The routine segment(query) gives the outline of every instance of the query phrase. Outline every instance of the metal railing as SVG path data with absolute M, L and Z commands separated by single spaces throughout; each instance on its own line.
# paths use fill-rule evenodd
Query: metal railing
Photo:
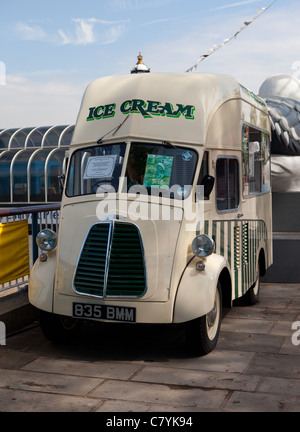
M 29 245 L 30 265 L 30 269 L 38 257 L 39 251 L 36 242 L 36 235 L 41 229 L 50 228 L 57 232 L 59 227 L 59 219 L 60 215 L 59 211 L 61 207 L 60 203 L 56 204 L 51 204 L 12 208 L 0 208 L 0 224 L 4 224 L 26 219 L 28 220 L 28 237 Z M 0 296 L 6 293 L 8 294 L 19 290 L 26 289 L 29 279 L 29 275 L 27 275 L 15 280 L 0 283 Z M 2 252 L 0 246 L 0 254 Z

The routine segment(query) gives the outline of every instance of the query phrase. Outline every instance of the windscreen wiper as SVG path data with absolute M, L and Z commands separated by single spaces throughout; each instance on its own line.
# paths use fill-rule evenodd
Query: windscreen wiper
M 97 141 L 97 143 L 102 143 L 104 137 L 105 137 L 111 133 L 113 132 L 113 136 L 116 133 L 125 122 L 128 118 L 130 114 L 129 113 L 126 117 L 119 125 L 115 127 L 111 130 L 105 134 L 100 138 Z
M 176 149 L 177 147 L 169 141 L 164 140 L 163 142 L 162 140 L 162 143 L 165 147 L 174 148 Z

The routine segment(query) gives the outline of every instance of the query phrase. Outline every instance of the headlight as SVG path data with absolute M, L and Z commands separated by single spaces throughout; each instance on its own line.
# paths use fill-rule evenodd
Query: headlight
M 209 236 L 204 234 L 196 237 L 194 239 L 192 243 L 192 248 L 194 255 L 200 258 L 203 258 L 212 254 L 214 250 L 214 243 L 213 239 Z
M 36 238 L 36 241 L 39 248 L 45 251 L 50 251 L 56 247 L 57 241 L 57 235 L 53 230 L 49 229 L 42 229 L 38 234 Z

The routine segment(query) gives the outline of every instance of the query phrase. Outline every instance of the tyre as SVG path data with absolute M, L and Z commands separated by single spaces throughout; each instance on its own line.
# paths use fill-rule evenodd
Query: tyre
M 40 325 L 43 333 L 46 338 L 52 342 L 60 344 L 68 342 L 74 340 L 81 330 L 82 324 L 80 320 L 65 316 L 49 313 L 41 310 L 40 315 Z
M 219 335 L 222 317 L 222 294 L 220 282 L 218 282 L 213 309 L 207 314 L 194 320 L 190 321 L 185 324 L 185 329 L 186 337 L 189 349 L 193 354 L 202 355 L 208 354 L 210 352 L 216 347 Z

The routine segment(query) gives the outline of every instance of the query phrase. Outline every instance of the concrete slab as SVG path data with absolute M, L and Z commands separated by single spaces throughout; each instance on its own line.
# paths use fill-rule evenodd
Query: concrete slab
M 296 355 L 300 356 L 300 345 L 294 345 L 292 341 L 291 334 L 290 336 L 285 338 L 281 348 L 279 352 L 281 354 L 292 355 L 296 356 Z M 299 365 L 299 370 L 300 368 L 300 357 L 298 361 Z M 300 340 L 300 335 L 297 340 L 297 344 Z
M 251 351 L 249 352 L 258 351 L 265 352 L 278 353 L 281 347 L 284 340 L 283 336 L 275 336 L 267 334 L 247 333 L 242 333 L 222 332 L 219 342 L 220 349 L 230 349 L 242 351 Z
M 285 285 L 263 284 L 260 303 L 251 307 L 235 306 L 232 310 L 227 310 L 222 324 L 219 342 L 213 353 L 203 357 L 193 357 L 187 353 L 183 333 L 179 328 L 160 326 L 140 326 L 97 325 L 89 326 L 74 343 L 62 346 L 55 346 L 45 339 L 39 326 L 32 326 L 7 338 L 5 346 L 0 346 L 0 411 L 78 411 L 95 411 L 104 413 L 108 416 L 117 412 L 142 412 L 155 413 L 159 412 L 190 413 L 196 417 L 197 412 L 234 411 L 270 411 L 277 412 L 300 411 L 300 346 L 292 343 L 292 323 L 299 320 L 300 285 L 294 284 Z
M 151 404 L 139 403 L 123 401 L 119 401 L 109 400 L 107 401 L 103 401 L 103 402 L 98 408 L 95 412 L 108 412 L 112 413 L 125 412 L 135 412 L 133 413 L 144 412 L 149 411 L 151 408 Z M 158 409 L 154 410 L 157 411 Z
M 265 393 L 300 397 L 300 381 L 296 379 L 279 378 L 273 377 L 264 377 L 259 386 L 257 390 L 259 392 Z M 300 405 L 299 408 L 300 411 Z
M 18 370 L 8 372 L 7 370 L 0 369 L 0 388 L 40 392 L 60 394 L 79 395 L 85 395 L 90 392 L 104 381 L 98 378 L 76 377 L 64 374 L 55 373 L 40 373 L 28 371 Z
M 13 369 L 11 370 L 17 369 L 17 370 L 21 368 L 32 361 L 35 357 L 35 356 L 29 353 L 17 351 L 13 349 L 10 349 L 4 346 L 0 346 L 0 368 L 3 369 Z
M 171 385 L 195 387 L 211 389 L 243 390 L 244 391 L 254 391 L 260 381 L 261 377 L 248 376 L 238 373 L 228 373 L 194 370 L 165 367 L 149 366 L 150 367 L 145 367 L 135 375 L 132 381 L 157 383 L 158 382 L 162 384 Z
M 279 377 L 300 379 L 300 359 L 298 355 L 286 355 L 257 352 L 247 371 L 247 374 L 254 375 L 258 375 L 268 377 Z
M 217 349 L 206 356 L 200 357 L 169 358 L 167 361 L 162 361 L 158 358 L 151 360 L 151 364 L 155 364 L 157 366 L 166 366 L 174 368 L 181 368 L 185 370 L 219 371 L 222 372 L 239 372 L 241 373 L 247 369 L 253 359 L 254 353 L 248 352 L 223 350 L 218 347 Z M 145 365 L 149 365 L 149 360 L 137 362 Z
M 234 392 L 231 396 L 228 401 L 224 407 L 224 411 L 245 412 L 299 412 L 300 398 L 285 395 L 263 394 L 243 392 Z
M 58 359 L 55 360 L 42 357 L 35 360 L 22 367 L 22 370 L 35 372 L 54 373 L 64 374 L 72 376 L 93 377 L 111 379 L 128 380 L 140 370 L 140 366 L 131 364 L 113 362 L 87 362 Z
M 272 329 L 276 322 L 277 321 L 269 321 L 258 319 L 246 319 L 243 317 L 231 317 L 226 316 L 222 322 L 222 332 L 232 332 L 233 334 L 240 333 L 245 333 L 249 334 L 250 333 L 263 334 L 270 333 Z
M 149 404 L 161 404 L 173 406 L 177 406 L 180 411 L 180 407 L 196 407 L 202 409 L 219 409 L 228 395 L 228 392 L 223 390 L 194 389 L 189 387 L 154 384 L 135 382 L 126 382 L 111 380 L 107 380 L 90 393 L 90 396 L 96 397 L 103 399 L 119 400 L 136 402 L 143 401 Z
M 31 391 L 4 389 L 0 389 L 0 411 L 3 412 L 89 412 L 93 410 L 96 410 L 101 401 L 77 396 L 61 395 L 54 393 L 43 393 Z
M 96 411 L 96 412 L 109 413 L 106 418 L 109 419 L 111 418 L 119 412 L 124 413 L 136 413 L 136 415 L 133 414 L 133 418 L 139 418 L 139 413 L 155 413 L 152 415 L 157 416 L 158 413 L 160 417 L 164 413 L 168 414 L 169 413 L 174 413 L 175 418 L 183 413 L 188 414 L 185 416 L 188 420 L 188 415 L 193 414 L 194 416 L 198 413 L 208 411 L 205 409 L 201 409 L 198 407 L 185 406 L 181 406 L 180 409 L 175 405 L 166 405 L 159 403 L 140 403 L 123 401 L 119 401 L 107 400 L 102 403 Z M 148 422 L 149 425 L 149 419 Z
M 274 322 L 270 331 L 269 334 L 273 335 L 284 336 L 282 337 L 287 337 L 291 340 L 292 331 L 291 330 L 291 321 L 281 321 L 277 322 Z
M 271 321 L 281 321 L 279 320 L 288 321 L 295 321 L 299 313 L 297 310 L 289 310 L 286 308 L 278 308 L 266 307 L 266 302 L 262 305 L 257 305 L 254 307 L 234 307 L 230 313 L 232 318 L 239 318 L 243 317 L 243 318 L 264 320 Z
M 38 314 L 36 309 L 29 303 L 28 298 L 28 294 L 26 290 L 11 295 L 0 298 L 0 320 L 5 324 L 6 330 L 6 334 L 8 335 L 25 327 L 26 326 L 31 324 L 38 319 Z

